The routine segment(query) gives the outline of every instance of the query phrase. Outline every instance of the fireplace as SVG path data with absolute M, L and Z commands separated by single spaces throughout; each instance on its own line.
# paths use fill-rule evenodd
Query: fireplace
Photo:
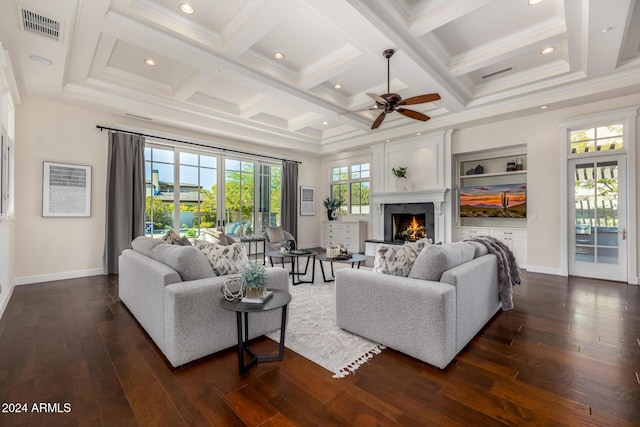
M 434 239 L 435 230 L 434 203 L 396 203 L 396 204 L 384 204 L 384 240 L 391 242 L 415 241 L 425 237 Z

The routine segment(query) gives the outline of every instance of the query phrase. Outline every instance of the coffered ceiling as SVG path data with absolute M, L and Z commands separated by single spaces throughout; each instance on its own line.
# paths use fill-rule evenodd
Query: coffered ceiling
M 139 120 L 141 129 L 152 123 L 317 154 L 331 153 L 444 128 L 457 128 L 491 120 L 540 113 L 540 107 L 559 108 L 640 91 L 640 0 L 542 0 L 536 4 L 523 0 L 191 0 L 193 15 L 182 13 L 179 0 L 1 0 L 0 5 L 0 41 L 10 55 L 21 96 L 36 95 L 82 105 Z M 409 107 L 431 117 L 429 122 L 418 121 L 393 112 L 377 130 L 369 129 L 380 112 L 367 93 L 387 93 L 387 63 L 381 52 L 390 48 L 397 50 L 390 60 L 390 88 L 403 98 L 434 92 L 440 93 L 441 100 Z M 33 55 L 51 60 L 50 66 L 33 61 Z M 545 55 L 540 53 L 549 46 L 555 50 Z M 279 60 L 273 57 L 277 51 L 285 56 Z M 144 59 L 152 59 L 156 65 L 146 65 Z

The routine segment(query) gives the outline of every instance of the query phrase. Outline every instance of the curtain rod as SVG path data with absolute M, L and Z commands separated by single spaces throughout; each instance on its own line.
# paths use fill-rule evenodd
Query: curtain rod
M 106 130 L 119 132 L 142 136 L 174 142 L 182 143 L 206 148 L 212 148 L 223 151 L 223 153 L 228 152 L 248 155 L 271 159 L 283 161 L 293 162 L 299 164 L 303 162 L 298 161 L 275 157 L 273 156 L 258 154 L 237 150 L 224 148 L 214 147 L 202 144 L 187 141 L 164 137 L 142 133 L 136 132 L 96 125 L 96 128 L 100 129 L 101 131 Z

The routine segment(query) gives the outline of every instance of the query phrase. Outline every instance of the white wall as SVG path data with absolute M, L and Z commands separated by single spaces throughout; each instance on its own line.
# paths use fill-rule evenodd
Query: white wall
M 1 316 L 12 292 L 14 283 L 14 219 L 9 219 L 0 221 L 0 316 Z
M 503 121 L 454 131 L 452 142 L 452 154 L 458 154 L 522 144 L 526 144 L 528 165 L 527 182 L 527 205 L 528 255 L 527 264 L 530 271 L 559 274 L 561 265 L 560 228 L 561 166 L 566 160 L 561 157 L 561 131 L 558 122 L 575 117 L 630 106 L 640 106 L 640 94 L 633 95 L 581 106 L 534 114 L 528 117 Z
M 141 125 L 134 120 L 36 98 L 26 98 L 16 110 L 15 187 L 15 268 L 16 284 L 31 283 L 97 274 L 102 274 L 104 233 L 107 148 L 107 133 L 99 131 L 95 126 Z M 42 218 L 42 165 L 43 161 L 84 164 L 92 166 L 92 201 L 90 218 Z M 306 155 L 261 147 L 225 140 L 225 144 L 229 148 L 296 159 L 303 162 L 299 167 L 299 185 L 318 187 L 319 159 Z M 317 217 L 299 217 L 299 242 L 301 246 L 312 246 L 319 242 L 320 226 Z M 202 141 L 215 141 L 220 140 L 212 137 L 154 125 L 142 122 L 151 134 L 155 130 Z

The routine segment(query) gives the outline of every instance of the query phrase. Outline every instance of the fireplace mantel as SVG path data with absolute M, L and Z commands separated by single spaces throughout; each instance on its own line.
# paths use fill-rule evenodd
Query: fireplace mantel
M 430 189 L 432 190 L 410 191 L 397 192 L 375 193 L 371 194 L 371 202 L 378 214 L 382 214 L 384 204 L 409 203 L 434 203 L 435 213 L 437 215 L 442 215 L 442 209 L 448 189 Z

